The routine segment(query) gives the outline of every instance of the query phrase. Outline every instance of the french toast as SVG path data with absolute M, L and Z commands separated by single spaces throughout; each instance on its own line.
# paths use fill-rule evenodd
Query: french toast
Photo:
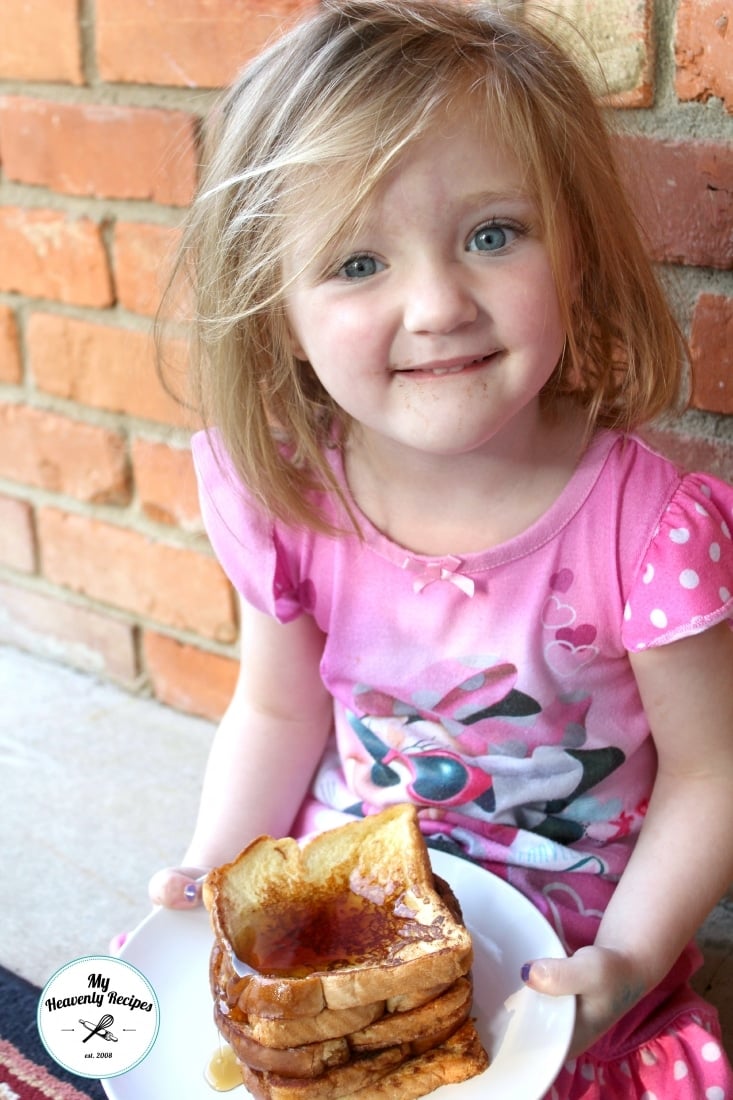
M 407 988 L 385 1000 L 341 1009 L 324 1009 L 315 1015 L 284 1018 L 273 1018 L 246 1011 L 246 1006 L 252 998 L 247 995 L 247 983 L 234 971 L 230 953 L 215 942 L 210 955 L 210 984 L 216 1007 L 215 1012 L 237 1020 L 246 1036 L 261 1044 L 278 1049 L 285 1049 L 352 1034 L 368 1026 L 386 1014 L 406 1013 L 435 1001 L 454 984 L 449 982 L 423 988 Z M 435 888 L 456 920 L 462 923 L 462 916 L 459 904 L 448 884 L 438 876 L 434 875 Z
M 373 1092 L 376 1096 L 419 1096 L 446 1082 L 463 1080 L 483 1070 L 489 1062 L 470 1019 L 472 944 L 456 899 L 448 884 L 433 874 L 414 806 L 400 805 L 317 836 L 301 846 L 295 840 L 258 837 L 233 861 L 211 872 L 203 886 L 215 938 L 209 965 L 216 1026 L 235 1052 L 245 1084 L 254 1096 L 275 1100 L 335 1100 L 375 1088 L 390 1077 L 395 1091 Z
M 401 804 L 317 836 L 301 847 L 294 839 L 257 838 L 232 862 L 210 872 L 204 884 L 204 898 L 218 943 L 259 973 L 241 979 L 238 998 L 240 1011 L 270 1018 L 313 1017 L 324 1009 L 343 1009 L 385 1000 L 408 989 L 450 984 L 469 970 L 472 960 L 471 936 L 436 890 L 427 850 L 418 826 L 415 807 Z

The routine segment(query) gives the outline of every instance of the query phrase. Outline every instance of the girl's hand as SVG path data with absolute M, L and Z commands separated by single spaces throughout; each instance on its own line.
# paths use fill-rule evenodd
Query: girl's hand
M 523 967 L 522 976 L 528 986 L 536 991 L 553 996 L 572 994 L 578 996 L 575 1029 L 568 1054 L 569 1058 L 576 1057 L 588 1048 L 628 1011 L 634 1006 L 646 991 L 646 987 L 630 959 L 619 951 L 599 946 L 588 946 L 580 949 L 568 959 L 539 959 Z
M 177 909 L 188 909 L 197 907 L 201 902 L 201 886 L 208 869 L 197 867 L 181 867 L 177 868 L 166 868 L 155 873 L 149 882 L 148 891 L 150 899 L 155 905 Z

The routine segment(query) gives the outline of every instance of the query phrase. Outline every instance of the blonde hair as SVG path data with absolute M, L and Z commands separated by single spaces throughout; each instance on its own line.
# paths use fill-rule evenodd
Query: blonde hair
M 244 70 L 210 119 L 205 150 L 206 172 L 189 216 L 179 267 L 193 283 L 195 308 L 191 370 L 192 394 L 206 425 L 216 425 L 242 479 L 272 515 L 290 522 L 328 530 L 317 506 L 317 491 L 338 491 L 324 449 L 345 437 L 349 424 L 306 363 L 295 358 L 286 331 L 282 263 L 296 211 L 322 219 L 331 228 L 324 249 L 343 234 L 401 153 L 455 105 L 487 119 L 525 170 L 553 267 L 566 333 L 565 352 L 542 397 L 548 406 L 566 397 L 586 409 L 589 432 L 596 424 L 629 430 L 673 405 L 684 361 L 684 343 L 653 272 L 615 168 L 610 139 L 592 93 L 580 72 L 545 31 L 531 24 L 518 12 L 455 0 L 324 0 L 318 12 L 279 39 Z M 314 178 L 331 182 L 331 186 L 315 187 Z

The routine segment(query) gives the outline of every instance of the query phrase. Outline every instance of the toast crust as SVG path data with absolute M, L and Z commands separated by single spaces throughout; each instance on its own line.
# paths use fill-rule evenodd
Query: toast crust
M 373 1055 L 358 1057 L 346 1066 L 335 1068 L 312 1080 L 292 1080 L 276 1074 L 254 1070 L 245 1065 L 241 1066 L 244 1084 L 257 1100 L 340 1100 L 347 1097 L 359 1100 L 414 1100 L 443 1085 L 460 1083 L 483 1072 L 489 1066 L 489 1059 L 482 1045 L 472 1020 L 468 1019 L 464 1024 L 432 1049 L 414 1054 L 406 1046 L 391 1048 Z
M 442 1042 L 465 1022 L 471 1010 L 472 986 L 469 979 L 463 977 L 433 1002 L 404 1013 L 385 1014 L 376 1022 L 342 1037 L 279 1048 L 274 1048 L 256 1041 L 249 1026 L 223 1013 L 215 1005 L 215 1022 L 220 1032 L 233 1049 L 238 1059 L 254 1069 L 271 1072 L 287 1077 L 313 1078 L 334 1067 L 345 1065 L 357 1055 L 397 1046 L 409 1045 L 411 1054 L 417 1054 Z
M 467 1019 L 471 1009 L 473 989 L 471 980 L 467 977 L 461 977 L 441 996 L 417 1008 L 404 1012 L 386 1014 L 373 1023 L 351 1034 L 348 1039 L 350 1047 L 356 1051 L 366 1051 L 405 1042 L 416 1043 L 448 1028 L 454 1031 Z
M 468 1021 L 442 1044 L 409 1060 L 376 1081 L 366 1084 L 354 1094 L 354 1100 L 415 1100 L 444 1085 L 458 1084 L 485 1071 L 489 1064 L 489 1060 L 472 1021 Z

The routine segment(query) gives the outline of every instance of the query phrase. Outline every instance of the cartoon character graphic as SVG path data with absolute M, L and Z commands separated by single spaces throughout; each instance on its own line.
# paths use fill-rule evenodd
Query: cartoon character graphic
M 399 786 L 417 805 L 436 805 L 451 806 L 473 801 L 481 808 L 490 813 L 495 809 L 491 775 L 447 749 L 416 743 L 406 750 L 386 745 L 369 727 L 367 723 L 350 714 L 350 724 L 375 762 L 371 769 L 371 782 L 380 787 Z
M 409 800 L 420 806 L 446 810 L 457 807 L 467 816 L 531 831 L 560 843 L 569 843 L 583 836 L 583 826 L 572 816 L 572 802 L 586 793 L 623 762 L 623 753 L 616 749 L 585 749 L 585 719 L 592 699 L 579 693 L 556 698 L 543 710 L 538 701 L 516 687 L 518 673 L 514 664 L 489 656 L 443 661 L 425 670 L 406 701 L 363 684 L 354 693 L 355 708 L 346 715 L 357 742 L 345 764 L 350 785 L 369 804 Z M 613 816 L 616 807 L 609 807 L 607 816 Z

